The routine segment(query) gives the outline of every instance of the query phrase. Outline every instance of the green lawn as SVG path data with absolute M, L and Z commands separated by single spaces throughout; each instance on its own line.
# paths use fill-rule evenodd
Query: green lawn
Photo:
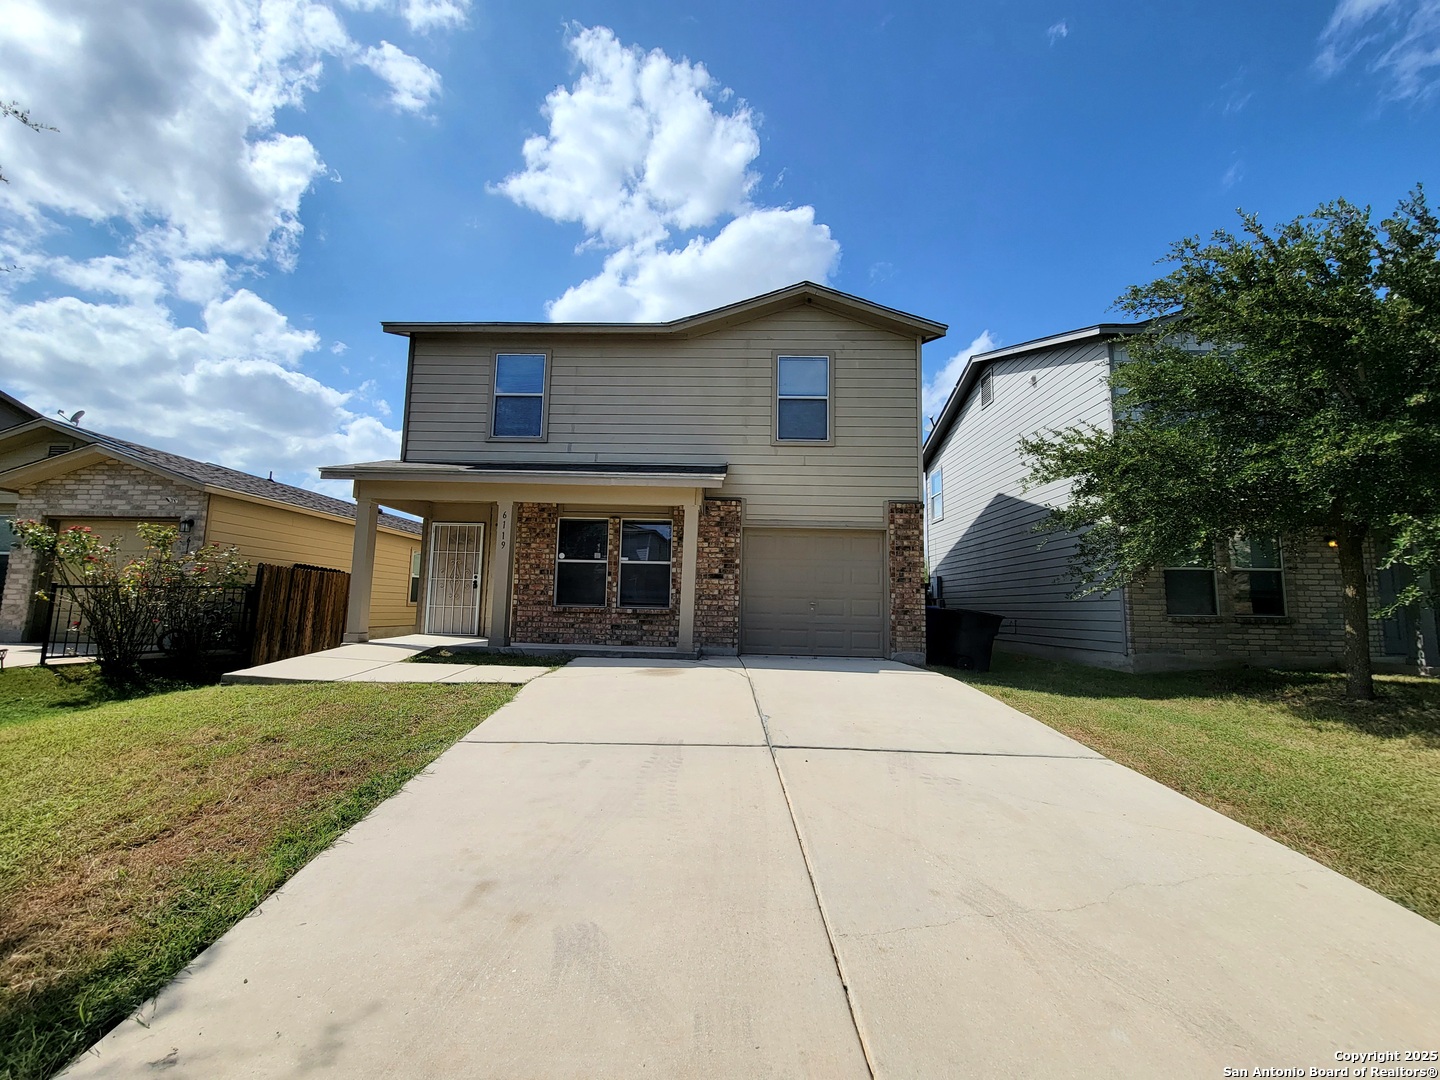
M 993 671 L 983 675 L 940 668 L 1116 760 L 1294 848 L 1431 919 L 1440 922 L 1440 680 L 1386 675 L 1377 679 L 1378 701 L 1365 703 L 1346 700 L 1341 674 L 1284 672 L 1250 669 L 1137 676 L 1098 670 L 1071 664 L 998 654 Z
M 171 689 L 123 698 L 106 693 L 89 665 L 56 670 L 22 669 L 0 673 L 0 1079 L 47 1077 L 153 994 L 199 952 L 302 866 L 465 733 L 514 696 L 516 687 L 488 684 L 325 684 Z
M 408 662 L 418 663 L 459 664 L 482 666 L 502 666 L 555 668 L 567 664 L 573 657 L 569 654 L 558 653 L 538 655 L 460 648 L 452 650 L 442 645 L 420 652 L 409 658 Z

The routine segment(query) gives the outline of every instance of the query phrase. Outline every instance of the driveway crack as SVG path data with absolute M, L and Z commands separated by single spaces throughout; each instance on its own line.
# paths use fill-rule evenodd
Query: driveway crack
M 837 947 L 836 934 L 820 897 L 811 858 L 799 826 L 791 796 L 779 765 L 776 750 L 768 724 L 768 717 L 759 701 L 758 692 L 742 657 L 740 661 L 764 735 L 766 745 L 784 799 L 812 892 L 846 1001 L 854 1030 L 872 1080 L 877 1076 L 875 1062 L 859 1021 L 857 1005 Z

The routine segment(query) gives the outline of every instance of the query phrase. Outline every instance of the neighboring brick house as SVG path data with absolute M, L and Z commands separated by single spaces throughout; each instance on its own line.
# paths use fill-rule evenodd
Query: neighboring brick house
M 326 478 L 351 479 L 361 507 L 387 506 L 425 518 L 421 626 L 426 632 L 485 637 L 492 646 L 546 646 L 691 654 L 747 652 L 924 659 L 919 422 L 922 345 L 943 335 L 945 326 L 810 283 L 664 324 L 494 323 L 385 323 L 385 331 L 410 339 L 402 458 L 322 469 Z M 363 590 L 352 594 L 348 640 L 363 640 L 369 620 Z M 356 532 L 355 573 L 369 562 L 368 536 Z
M 250 563 L 309 564 L 348 570 L 353 549 L 355 505 L 343 500 L 118 439 L 45 417 L 7 395 L 0 394 L 0 535 L 7 561 L 0 598 L 0 641 L 32 640 L 42 636 L 45 607 L 35 596 L 44 585 L 34 553 L 14 545 L 8 521 L 33 518 L 58 527 L 86 525 L 130 554 L 144 550 L 136 526 L 143 521 L 178 525 L 186 543 L 194 548 L 209 542 L 235 546 Z M 409 633 L 415 626 L 419 548 L 419 523 L 391 514 L 377 520 L 378 551 L 373 586 L 371 633 L 378 635 Z
M 1110 594 L 1069 599 L 1074 584 L 1068 572 L 1075 538 L 1038 534 L 1034 527 L 1069 494 L 1065 482 L 1026 488 L 1027 467 L 1017 448 L 1022 436 L 1087 424 L 1108 431 L 1114 422 L 1108 378 L 1127 338 L 1145 324 L 1106 324 L 1043 338 L 972 357 L 924 444 L 928 510 L 926 544 L 930 569 L 948 606 L 976 608 L 1005 616 L 997 648 L 1135 671 L 1246 663 L 1287 667 L 1338 666 L 1344 658 L 1339 561 L 1322 534 L 1253 538 L 1220 544 L 1196 565 L 1168 568 Z M 1372 653 L 1378 664 L 1436 666 L 1436 614 L 1430 610 L 1372 623 Z M 1382 602 L 1396 593 L 1396 572 L 1373 574 L 1370 595 Z

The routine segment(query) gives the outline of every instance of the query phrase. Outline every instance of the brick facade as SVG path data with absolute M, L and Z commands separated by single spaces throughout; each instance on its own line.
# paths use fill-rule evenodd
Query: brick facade
M 701 506 L 697 545 L 696 610 L 694 624 L 696 646 L 708 652 L 729 655 L 738 654 L 739 642 L 741 528 L 741 501 L 737 499 L 706 499 Z
M 887 507 L 887 536 L 888 546 L 890 629 L 890 653 L 892 660 L 923 665 L 925 650 L 925 605 L 924 504 L 918 501 L 891 501 Z
M 130 518 L 155 521 L 195 520 L 191 538 L 195 544 L 203 543 L 209 496 L 201 489 L 176 482 L 123 462 L 108 460 L 19 490 L 15 518 L 51 521 L 62 518 L 85 517 Z M 38 579 L 39 569 L 34 553 L 17 545 L 11 552 L 0 611 L 0 641 L 18 641 L 25 637 L 35 591 L 43 585 Z
M 1163 575 L 1159 572 L 1125 590 L 1134 671 L 1246 664 L 1277 667 L 1334 667 L 1343 663 L 1342 589 L 1338 558 L 1320 534 L 1286 537 L 1282 542 L 1286 615 L 1282 617 L 1236 615 L 1237 578 L 1225 569 L 1218 571 L 1216 585 L 1218 614 L 1214 616 L 1168 616 Z M 1372 655 L 1379 656 L 1382 648 L 1379 623 L 1370 621 Z
M 674 648 L 678 644 L 680 593 L 683 565 L 683 506 L 668 509 L 673 524 L 670 608 L 662 610 L 618 607 L 621 530 L 621 516 L 610 515 L 606 601 L 605 607 L 556 606 L 554 602 L 556 548 L 560 510 L 557 504 L 524 503 L 516 505 L 514 536 L 514 574 L 511 613 L 511 639 L 518 644 L 599 645 L 649 649 Z M 666 516 L 667 511 L 658 508 L 651 517 Z

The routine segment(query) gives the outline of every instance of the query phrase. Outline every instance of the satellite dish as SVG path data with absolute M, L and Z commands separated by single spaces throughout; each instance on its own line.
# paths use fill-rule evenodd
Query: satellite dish
M 85 410 L 78 410 L 72 415 L 67 415 L 63 409 L 56 409 L 57 414 L 61 416 L 73 425 L 79 426 L 79 421 L 85 414 Z

